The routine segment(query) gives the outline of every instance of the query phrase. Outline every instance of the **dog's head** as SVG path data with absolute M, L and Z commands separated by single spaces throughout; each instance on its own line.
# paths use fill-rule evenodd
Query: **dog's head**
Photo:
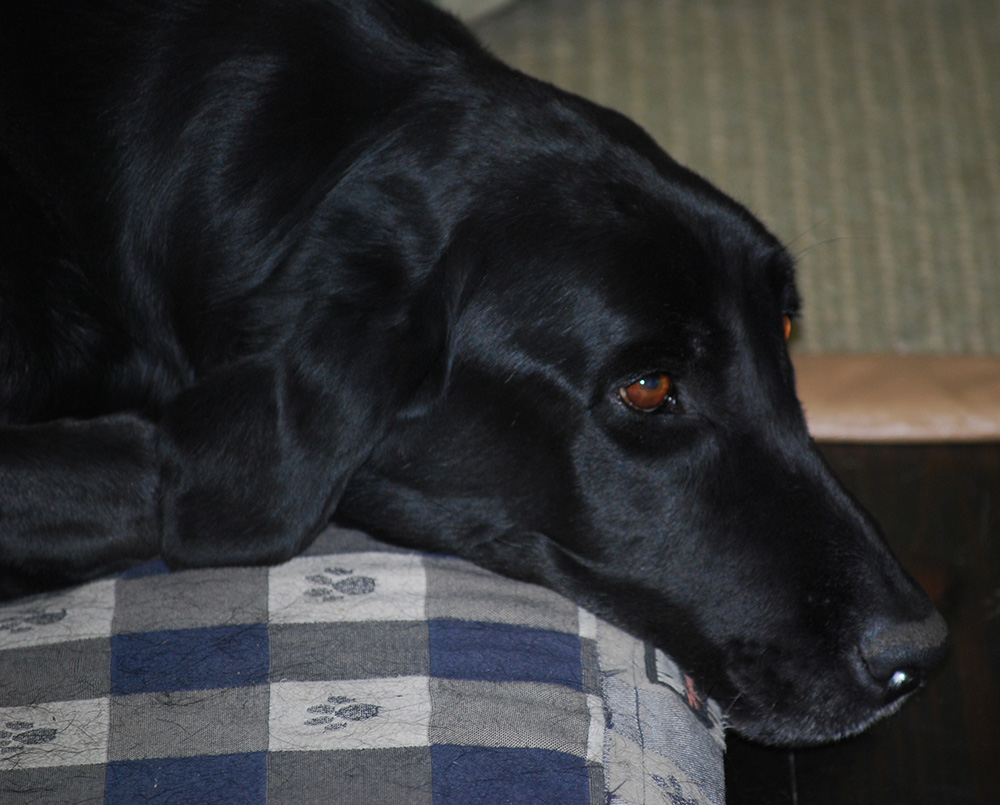
M 531 125 L 543 134 L 494 135 L 505 150 L 480 161 L 467 208 L 439 261 L 448 327 L 430 401 L 410 408 L 347 488 L 340 516 L 390 538 L 459 554 L 503 573 L 552 587 L 670 652 L 726 710 L 732 726 L 747 736 L 770 742 L 809 743 L 851 734 L 890 711 L 924 680 L 943 653 L 947 629 L 927 598 L 893 558 L 876 525 L 834 478 L 807 433 L 786 345 L 788 323 L 799 311 L 791 260 L 780 244 L 744 209 L 671 160 L 623 118 L 569 99 L 556 110 L 540 110 Z

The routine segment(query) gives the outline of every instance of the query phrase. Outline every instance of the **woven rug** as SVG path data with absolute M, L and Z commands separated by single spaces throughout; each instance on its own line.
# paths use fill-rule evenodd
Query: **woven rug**
M 1000 355 L 1000 4 L 993 0 L 911 0 L 818 2 L 814 0 L 698 0 L 521 0 L 475 22 L 475 31 L 497 55 L 525 71 L 622 111 L 644 125 L 671 154 L 712 180 L 759 215 L 797 254 L 806 314 L 792 345 L 800 352 L 877 352 Z

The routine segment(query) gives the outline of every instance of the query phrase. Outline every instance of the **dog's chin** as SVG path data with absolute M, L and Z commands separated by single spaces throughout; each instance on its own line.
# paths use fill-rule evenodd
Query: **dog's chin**
M 795 748 L 823 745 L 855 736 L 865 731 L 877 722 L 897 712 L 913 693 L 909 693 L 890 703 L 874 709 L 867 710 L 858 706 L 846 706 L 836 710 L 828 707 L 825 713 L 818 713 L 805 707 L 798 713 L 790 712 L 778 713 L 776 708 L 771 708 L 768 713 L 746 712 L 738 699 L 725 708 L 727 726 L 743 738 L 769 746 Z

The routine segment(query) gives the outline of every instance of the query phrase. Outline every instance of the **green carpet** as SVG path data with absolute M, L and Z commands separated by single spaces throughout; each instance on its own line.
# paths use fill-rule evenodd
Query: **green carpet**
M 759 215 L 797 254 L 806 315 L 794 342 L 801 351 L 1000 354 L 1000 4 L 995 0 L 745 0 L 521 0 L 475 23 L 474 29 L 493 52 L 525 71 L 625 112 L 646 127 L 673 156 L 708 177 Z

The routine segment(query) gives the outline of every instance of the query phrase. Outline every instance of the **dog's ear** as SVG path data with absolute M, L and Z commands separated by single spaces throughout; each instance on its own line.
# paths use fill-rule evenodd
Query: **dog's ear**
M 351 476 L 375 448 L 395 419 L 420 416 L 441 393 L 448 370 L 448 305 L 436 277 L 425 278 L 415 293 L 394 295 L 368 288 L 362 301 L 335 294 L 312 301 L 279 354 L 241 361 L 214 373 L 173 400 L 160 423 L 159 454 L 162 470 L 160 496 L 164 558 L 173 565 L 256 564 L 279 562 L 296 554 L 328 523 Z
M 282 561 L 300 551 L 329 520 L 346 485 L 397 418 L 420 416 L 442 392 L 448 372 L 449 322 L 459 284 L 448 252 L 457 213 L 441 205 L 439 186 L 416 176 L 400 176 L 402 161 L 389 155 L 380 160 L 364 160 L 328 181 L 329 192 L 281 237 L 285 239 L 255 263 L 276 266 L 272 281 L 255 289 L 247 317 L 256 329 L 248 341 L 256 345 L 253 356 L 225 366 L 181 394 L 168 409 L 161 425 L 163 548 L 166 560 L 181 564 Z

